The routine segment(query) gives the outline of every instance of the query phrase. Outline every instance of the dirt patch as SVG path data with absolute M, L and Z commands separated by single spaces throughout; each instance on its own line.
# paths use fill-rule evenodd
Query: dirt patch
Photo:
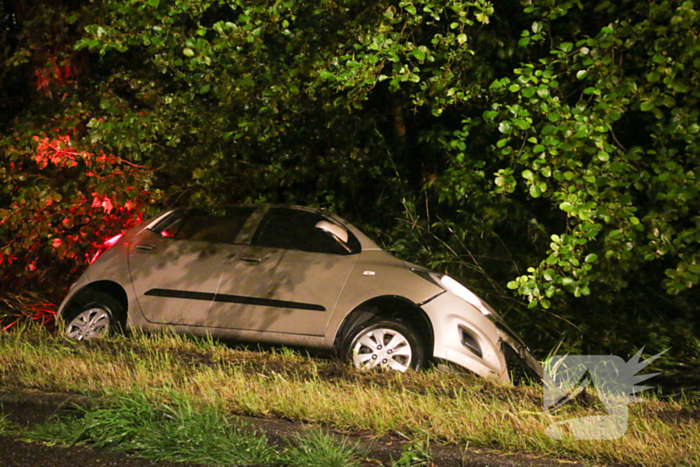
M 72 467 L 76 465 L 89 465 L 139 467 L 168 467 L 173 466 L 186 467 L 193 464 L 182 463 L 158 462 L 139 458 L 122 453 L 82 446 L 66 447 L 49 446 L 36 443 L 25 443 L 10 437 L 0 437 L 0 465 L 11 467 L 29 466 Z M 83 395 L 22 390 L 24 391 L 0 392 L 1 411 L 8 416 L 11 422 L 26 427 L 45 422 L 57 414 L 74 406 L 92 404 L 93 400 Z M 485 449 L 470 449 L 465 451 L 457 446 L 431 443 L 434 465 L 442 467 L 553 467 L 565 465 L 571 467 L 584 465 L 553 459 L 545 459 L 525 454 L 505 454 Z M 389 465 L 400 456 L 407 441 L 397 436 L 370 437 L 362 436 L 348 436 L 349 441 L 358 443 L 366 450 L 369 461 L 362 463 L 366 466 Z M 237 417 L 242 421 L 265 433 L 272 444 L 286 446 L 288 438 L 313 428 L 318 428 L 300 422 L 274 419 L 261 419 L 250 417 Z
M 0 436 L 0 464 L 4 467 L 73 467 L 77 466 L 126 467 L 185 467 L 194 466 L 194 464 L 156 461 L 134 457 L 123 453 L 104 450 L 98 450 L 82 446 L 65 447 L 49 446 L 37 443 L 27 443 L 5 436 Z

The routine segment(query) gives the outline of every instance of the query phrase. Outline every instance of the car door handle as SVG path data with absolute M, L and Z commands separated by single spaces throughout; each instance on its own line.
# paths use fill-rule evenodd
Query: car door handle
M 263 260 L 261 258 L 251 257 L 241 257 L 240 259 L 243 261 L 254 263 L 259 263 Z
M 149 244 L 142 244 L 136 246 L 136 249 L 146 251 L 151 251 L 155 249 L 155 245 Z

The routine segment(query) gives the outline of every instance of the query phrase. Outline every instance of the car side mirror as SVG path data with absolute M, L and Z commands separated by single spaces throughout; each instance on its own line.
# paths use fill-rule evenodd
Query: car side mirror
M 350 251 L 348 244 L 349 236 L 347 230 L 337 225 L 327 221 L 323 220 L 318 222 L 314 227 L 328 234 L 341 244 L 347 251 Z

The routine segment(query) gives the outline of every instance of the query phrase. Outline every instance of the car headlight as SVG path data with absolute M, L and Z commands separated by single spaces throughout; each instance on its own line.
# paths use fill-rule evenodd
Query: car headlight
M 491 314 L 490 310 L 484 304 L 481 299 L 460 283 L 445 274 L 440 279 L 441 284 L 448 290 L 481 311 L 483 315 L 487 316 Z
M 479 310 L 485 316 L 489 316 L 493 319 L 499 320 L 500 318 L 497 314 L 493 313 L 491 309 L 476 295 L 467 288 L 454 279 L 446 275 L 436 273 L 427 270 L 415 268 L 410 268 L 414 273 L 442 288 L 456 295 Z

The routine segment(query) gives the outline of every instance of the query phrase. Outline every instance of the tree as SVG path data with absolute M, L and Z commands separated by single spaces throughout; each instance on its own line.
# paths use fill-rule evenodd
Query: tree
M 82 178 L 83 190 L 112 196 L 127 218 L 163 205 L 188 204 L 207 206 L 240 201 L 288 202 L 328 207 L 361 224 L 401 256 L 462 277 L 515 318 L 540 350 L 551 349 L 562 337 L 568 351 L 632 351 L 644 343 L 660 348 L 673 341 L 678 359 L 698 358 L 697 336 L 698 229 L 697 74 L 697 13 L 692 2 L 611 3 L 534 1 L 504 2 L 442 0 L 305 2 L 301 1 L 130 0 L 66 3 L 36 19 L 20 18 L 6 32 L 6 56 L 3 74 L 19 84 L 30 76 L 62 76 L 24 88 L 22 105 L 12 104 L 11 117 L 3 119 L 5 157 L 37 156 L 39 143 L 70 137 L 71 151 L 111 161 L 103 170 L 128 177 Z M 53 241 L 59 216 L 51 214 L 47 229 L 22 233 L 34 240 Z M 20 184 L 17 172 L 5 181 L 14 191 L 2 200 L 3 215 L 12 211 Z M 81 205 L 80 198 L 62 195 L 59 206 Z M 19 234 L 4 226 L 3 239 Z M 27 192 L 39 182 L 29 181 L 20 191 Z M 76 73 L 55 72 L 69 65 Z M 72 168 L 55 166 L 62 175 Z

